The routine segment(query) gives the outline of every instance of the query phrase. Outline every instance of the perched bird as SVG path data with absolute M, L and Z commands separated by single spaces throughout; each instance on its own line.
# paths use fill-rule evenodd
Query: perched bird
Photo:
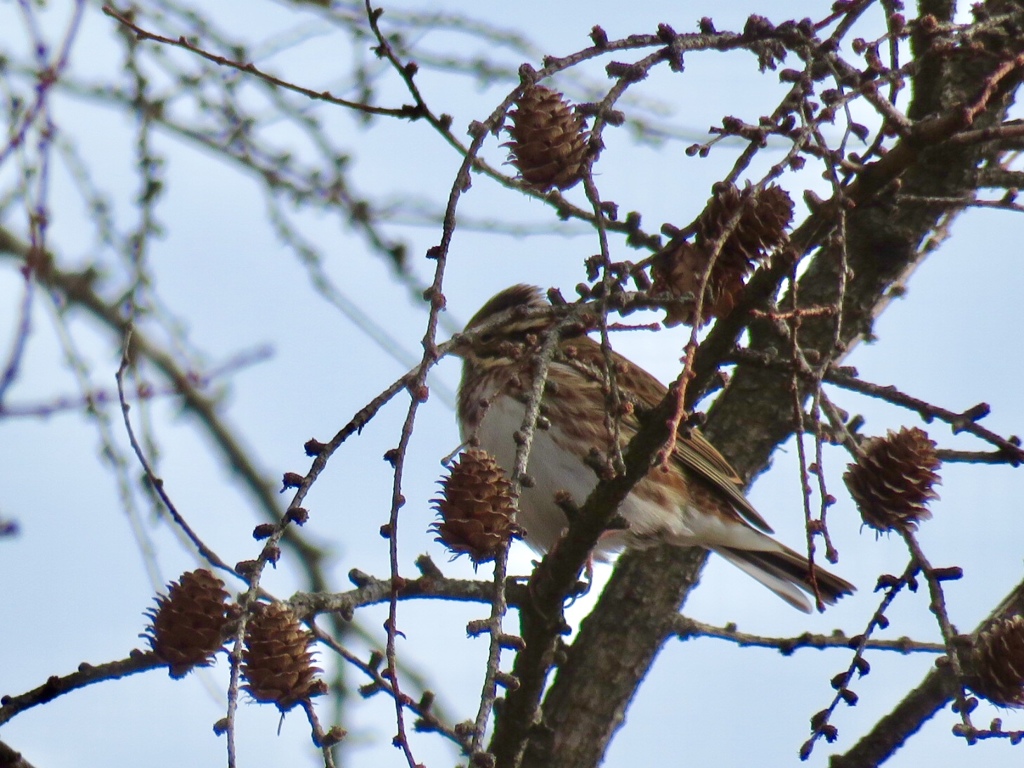
M 699 546 L 712 550 L 746 572 L 797 609 L 810 613 L 812 603 L 804 593 L 814 594 L 808 559 L 770 537 L 772 530 L 745 497 L 740 476 L 696 428 L 678 436 L 668 471 L 653 471 L 633 488 L 617 512 L 626 525 L 603 534 L 594 554 L 601 557 L 622 548 L 640 547 L 662 541 L 681 546 Z M 594 448 L 606 456 L 613 440 L 604 385 L 605 357 L 599 344 L 580 331 L 561 339 L 551 363 L 541 403 L 542 412 L 549 425 L 535 431 L 527 469 L 534 482 L 521 492 L 517 521 L 528 544 L 541 553 L 553 547 L 569 523 L 555 495 L 567 493 L 575 503 L 582 504 L 599 479 L 589 456 Z M 507 472 L 512 468 L 516 451 L 515 433 L 521 426 L 532 381 L 535 355 L 555 321 L 549 316 L 529 315 L 524 311 L 549 306 L 537 287 L 516 284 L 490 299 L 467 324 L 464 338 L 455 347 L 464 364 L 456 410 L 463 440 L 488 450 Z M 637 414 L 655 407 L 664 397 L 668 389 L 647 372 L 620 355 L 612 353 L 615 376 L 625 412 L 619 419 L 619 439 L 623 447 L 640 427 Z M 855 589 L 851 584 L 817 566 L 813 576 L 820 598 L 829 605 Z M 501 314 L 509 318 L 497 326 L 488 323 Z

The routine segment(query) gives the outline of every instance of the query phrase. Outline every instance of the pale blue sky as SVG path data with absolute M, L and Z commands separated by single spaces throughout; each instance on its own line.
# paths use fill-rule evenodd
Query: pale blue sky
M 202 150 L 156 131 L 156 147 L 167 159 L 167 192 L 157 211 L 167 233 L 151 245 L 150 258 L 162 296 L 214 362 L 263 344 L 273 347 L 273 358 L 236 375 L 225 411 L 270 478 L 309 467 L 301 445 L 312 436 L 326 440 L 404 369 L 336 310 L 314 296 L 299 263 L 272 234 L 257 185 Z M 0 513 L 20 521 L 21 535 L 0 545 L 0 694 L 20 693 L 79 665 L 122 658 L 135 646 L 154 593 L 110 475 L 98 461 L 96 430 L 80 416 L 65 414 L 45 420 L 0 420 Z M 908 298 L 895 302 L 877 324 L 878 344 L 858 347 L 849 360 L 870 381 L 886 383 L 958 411 L 984 400 L 993 407 L 986 426 L 1004 435 L 1022 431 L 1015 309 L 1024 290 L 1017 250 L 1023 225 L 1008 212 L 970 212 L 954 225 L 951 239 L 910 279 Z M 606 757 L 606 765 L 794 765 L 811 716 L 832 699 L 828 680 L 848 664 L 848 651 L 803 651 L 790 658 L 710 640 L 668 644 Z M 224 742 L 211 731 L 222 712 L 227 665 L 223 657 L 214 669 L 177 682 L 158 672 L 88 688 L 16 717 L 0 734 L 38 767 L 224 765 Z M 921 542 L 934 565 L 963 565 L 966 578 L 947 587 L 951 616 L 963 631 L 970 630 L 1021 577 L 1021 472 L 1005 468 L 949 466 Z M 758 633 L 860 632 L 880 599 L 870 591 L 879 572 L 902 573 L 907 559 L 902 543 L 863 530 L 841 483 L 845 454 L 829 452 L 829 486 L 840 499 L 829 519 L 842 560 L 835 570 L 858 585 L 860 593 L 821 616 L 792 611 L 738 571 L 714 559 L 685 608 L 689 616 Z M 398 399 L 334 456 L 307 500 L 309 537 L 334 551 L 331 572 L 340 591 L 352 567 L 386 577 L 388 552 L 377 531 L 386 518 L 392 472 L 380 456 L 396 443 L 407 403 Z M 152 407 L 166 489 L 207 543 L 229 563 L 256 556 L 251 505 L 193 423 L 168 400 Z M 494 292 L 516 281 L 559 286 L 568 297 L 583 275 L 581 260 L 598 249 L 593 236 L 508 236 L 457 229 L 445 282 L 450 317 L 457 326 Z M 751 10 L 766 13 L 764 3 L 530 3 L 449 3 L 444 6 L 521 29 L 547 51 L 562 55 L 586 46 L 595 22 L 615 37 L 670 23 L 681 32 L 711 14 L 720 28 L 737 27 Z M 682 144 L 637 148 L 611 130 L 597 180 L 605 197 L 643 213 L 646 228 L 691 220 L 736 154 L 725 147 L 704 160 L 685 157 Z M 318 106 L 353 159 L 352 181 L 366 194 L 445 199 L 461 159 L 424 125 L 378 120 L 367 130 L 338 108 Z M 684 75 L 659 72 L 637 90 L 675 109 L 665 120 L 698 134 L 730 113 L 756 121 L 778 91 L 774 75 L 760 76 L 749 54 L 691 56 Z M 410 602 L 400 607 L 401 657 L 433 674 L 440 701 L 461 720 L 475 713 L 486 642 L 465 639 L 465 623 L 486 613 L 483 606 Z M 330 274 L 350 300 L 416 354 L 426 315 L 336 215 L 300 214 L 304 234 L 325 249 Z M 473 574 L 466 562 L 450 563 L 427 531 L 442 458 L 459 444 L 453 413 L 436 397 L 420 410 L 408 461 L 399 552 L 407 575 L 417 554 L 428 551 L 450 576 Z M 60 96 L 54 102 L 58 124 L 71 134 L 127 222 L 137 183 L 131 172 L 132 127 L 118 114 L 93 102 Z M 861 703 L 837 712 L 838 745 L 819 744 L 807 765 L 824 767 L 828 753 L 845 750 L 926 673 L 934 658 L 875 653 L 868 655 L 873 673 L 853 686 Z M 243 705 L 239 721 L 240 766 L 318 764 L 303 715 L 292 713 L 277 736 L 275 708 Z M 969 748 L 948 734 L 955 717 L 946 709 L 888 764 L 897 767 L 1019 764 L 1019 755 L 1004 741 Z M 43 294 L 38 294 L 28 354 L 9 402 L 35 402 L 76 390 L 61 357 Z M 790 443 L 753 488 L 752 498 L 783 540 L 799 548 L 803 534 L 795 451 Z M 405 759 L 392 746 L 394 707 L 382 696 L 352 707 L 353 766 L 402 766 Z M 351 61 L 335 38 L 316 38 L 265 63 L 313 89 L 336 88 Z M 419 81 L 432 108 L 455 115 L 456 133 L 490 112 L 513 85 L 489 89 L 424 71 Z M 288 28 L 309 29 L 316 19 L 284 4 L 223 1 L 214 10 L 238 37 L 255 41 Z M 477 176 L 459 214 L 545 224 L 557 220 L 551 209 Z M 64 173 L 56 171 L 51 199 L 54 248 L 69 259 L 89 259 L 92 232 Z M 110 42 L 112 22 L 91 7 L 73 62 L 92 78 L 108 77 L 120 69 L 120 49 Z M 616 336 L 617 348 L 665 380 L 674 376 L 684 336 L 677 332 Z M 933 640 L 939 636 L 923 591 L 897 600 L 886 636 Z M 142 509 L 163 582 L 197 565 L 174 534 Z M 82 322 L 74 324 L 97 385 L 112 387 L 118 362 L 104 331 Z M 840 406 L 866 416 L 868 434 L 916 421 L 913 415 L 844 393 L 834 393 Z M 6 354 L 21 290 L 15 271 L 0 269 L 0 352 Z M 405 226 L 389 230 L 409 243 L 414 272 L 427 279 L 434 264 L 421 256 L 440 237 L 438 228 Z M 458 762 L 446 743 L 430 734 L 412 736 L 415 757 L 432 768 Z M 495 52 L 451 32 L 419 41 L 433 50 Z M 12 3 L 0 5 L 0 46 L 14 46 L 22 35 Z M 299 583 L 286 562 L 263 583 L 281 597 Z M 930 434 L 943 446 L 977 448 L 976 443 L 933 424 Z M 383 643 L 383 612 L 370 608 L 358 617 Z M 458 384 L 458 365 L 446 359 L 434 375 L 451 390 Z M 511 571 L 526 573 L 532 554 L 521 544 L 513 551 Z M 491 138 L 483 156 L 500 164 L 505 151 Z M 802 13 L 822 15 L 827 3 L 804 2 Z M 13 214 L 0 224 L 20 233 L 25 221 Z M 391 78 L 384 98 L 406 100 Z M 767 12 L 800 15 L 794 3 Z M 577 622 L 590 603 L 582 600 L 570 616 Z M 975 722 L 986 725 L 992 714 L 982 705 Z M 809 184 L 812 170 L 783 184 Z M 11 181 L 11 165 L 0 169 L 0 186 Z M 113 411 L 116 439 L 127 442 Z M 1011 713 L 1006 727 L 1024 727 Z M 616 255 L 632 257 L 616 240 Z M 515 55 L 496 52 L 513 67 Z

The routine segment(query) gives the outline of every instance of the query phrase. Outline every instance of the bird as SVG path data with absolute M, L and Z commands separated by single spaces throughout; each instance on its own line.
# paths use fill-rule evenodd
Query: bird
M 666 471 L 651 470 L 630 492 L 616 512 L 622 524 L 604 532 L 590 557 L 605 560 L 622 549 L 648 547 L 658 542 L 706 548 L 734 564 L 798 610 L 812 612 L 811 595 L 829 605 L 856 589 L 849 582 L 816 565 L 812 573 L 808 558 L 770 537 L 774 531 L 746 498 L 742 479 L 696 427 L 679 431 Z M 516 521 L 525 541 L 539 554 L 552 549 L 567 528 L 566 499 L 581 505 L 598 482 L 593 455 L 607 455 L 614 439 L 608 412 L 605 350 L 580 327 L 561 335 L 550 362 L 541 400 L 543 427 L 535 430 L 526 470 L 532 481 L 520 491 Z M 501 291 L 482 306 L 453 345 L 453 353 L 463 361 L 456 416 L 464 445 L 473 445 L 488 451 L 507 474 L 512 469 L 517 449 L 516 432 L 521 428 L 534 376 L 536 354 L 557 322 L 551 312 L 533 312 L 551 306 L 537 286 L 518 284 Z M 618 420 L 618 438 L 622 449 L 641 427 L 641 416 L 662 401 L 669 389 L 650 373 L 616 352 L 608 352 L 622 403 L 626 404 Z

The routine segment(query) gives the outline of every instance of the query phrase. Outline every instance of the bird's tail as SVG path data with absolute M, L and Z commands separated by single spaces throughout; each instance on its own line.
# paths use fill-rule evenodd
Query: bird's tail
M 856 589 L 853 585 L 816 564 L 812 575 L 808 559 L 783 545 L 773 542 L 780 549 L 766 550 L 735 549 L 723 546 L 715 546 L 714 551 L 756 579 L 795 608 L 809 614 L 813 606 L 806 594 L 819 596 L 824 603 L 833 604 L 841 597 L 851 593 Z

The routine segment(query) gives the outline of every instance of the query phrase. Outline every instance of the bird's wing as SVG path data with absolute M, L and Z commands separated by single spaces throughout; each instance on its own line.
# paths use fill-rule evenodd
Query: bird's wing
M 696 475 L 724 494 L 743 521 L 766 533 L 771 534 L 773 530 L 747 499 L 743 491 L 743 481 L 713 445 L 696 429 L 692 429 L 687 437 L 680 436 L 677 440 L 674 456 L 685 466 L 692 470 Z
M 774 531 L 744 496 L 742 479 L 716 448 L 696 429 L 692 429 L 687 436 L 678 436 L 673 457 L 690 470 L 697 477 L 724 495 L 737 515 L 737 520 L 769 534 Z M 651 374 L 613 351 L 612 356 L 617 366 L 616 375 L 624 389 L 635 393 L 638 402 L 633 404 L 643 408 L 653 408 L 663 400 L 669 389 Z M 562 347 L 572 346 L 573 350 L 571 356 L 578 364 L 577 369 L 599 379 L 603 379 L 604 357 L 598 342 L 585 336 L 566 341 Z M 639 423 L 630 426 L 639 427 Z

